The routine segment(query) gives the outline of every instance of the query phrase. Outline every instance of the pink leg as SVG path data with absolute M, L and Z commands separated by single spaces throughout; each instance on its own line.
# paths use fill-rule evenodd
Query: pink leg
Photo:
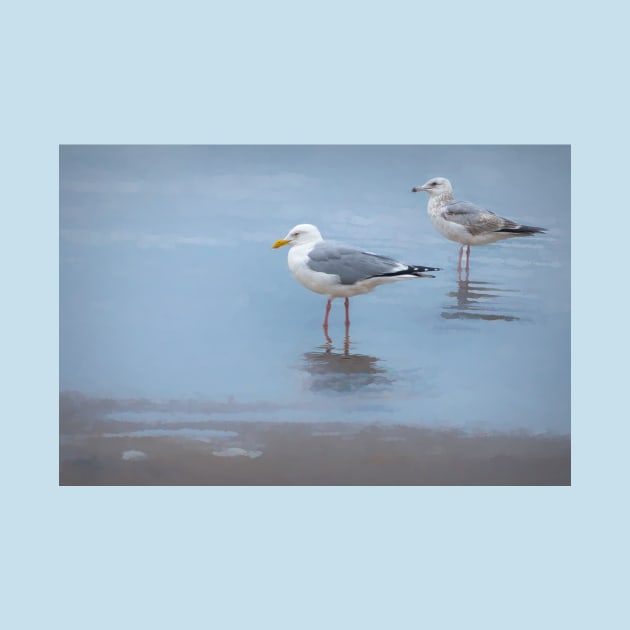
M 469 270 L 469 265 L 470 249 L 470 245 L 467 245 L 466 248 L 466 266 L 465 268 L 468 273 Z
M 350 322 L 349 317 L 349 300 L 346 296 L 345 301 L 345 313 L 346 317 L 345 322 L 346 326 L 349 326 Z
M 461 263 L 462 263 L 462 259 L 464 248 L 463 244 L 460 248 L 459 253 L 457 271 L 460 272 L 461 272 L 462 268 Z
M 324 322 L 323 321 L 323 326 L 326 330 L 328 327 L 328 321 L 329 315 L 331 308 L 332 303 L 332 299 L 328 299 L 326 307 Z

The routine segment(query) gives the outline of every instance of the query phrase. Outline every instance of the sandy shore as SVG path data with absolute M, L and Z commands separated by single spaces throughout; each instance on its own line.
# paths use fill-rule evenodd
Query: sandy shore
M 570 438 L 566 436 L 531 436 L 523 434 L 495 434 L 473 435 L 458 431 L 440 431 L 416 427 L 333 424 L 282 424 L 270 422 L 214 422 L 194 423 L 196 433 L 206 432 L 214 437 L 193 439 L 176 435 L 183 427 L 160 423 L 157 435 L 133 434 L 147 429 L 147 423 L 125 423 L 94 419 L 83 423 L 75 416 L 61 420 L 60 485 L 570 485 Z

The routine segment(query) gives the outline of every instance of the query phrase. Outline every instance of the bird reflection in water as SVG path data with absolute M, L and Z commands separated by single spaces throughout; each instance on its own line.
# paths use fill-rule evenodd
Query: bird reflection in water
M 325 331 L 326 343 L 321 346 L 322 350 L 304 353 L 304 360 L 300 368 L 310 376 L 308 386 L 312 391 L 331 391 L 349 393 L 369 387 L 373 390 L 391 385 L 395 380 L 386 375 L 387 371 L 378 364 L 382 361 L 376 357 L 360 354 L 350 354 L 349 324 L 346 324 L 342 351 L 336 351 L 327 331 Z
M 514 321 L 521 319 L 516 316 L 498 312 L 502 305 L 498 303 L 505 293 L 514 293 L 518 291 L 499 288 L 496 284 L 480 281 L 472 281 L 469 277 L 469 269 L 458 270 L 458 278 L 456 290 L 447 293 L 448 298 L 455 298 L 455 304 L 446 304 L 441 314 L 444 319 L 468 319 Z

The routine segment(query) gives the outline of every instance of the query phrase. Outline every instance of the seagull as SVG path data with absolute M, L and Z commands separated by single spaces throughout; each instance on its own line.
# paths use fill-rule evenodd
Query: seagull
M 316 226 L 309 224 L 299 224 L 292 228 L 284 238 L 276 241 L 271 248 L 276 249 L 285 245 L 291 245 L 288 255 L 288 266 L 294 278 L 311 291 L 328 296 L 323 327 L 326 333 L 328 326 L 328 320 L 333 298 L 345 297 L 346 326 L 349 326 L 349 297 L 370 292 L 379 285 L 405 279 L 424 277 L 435 277 L 424 273 L 431 271 L 440 271 L 439 267 L 411 266 L 388 257 L 356 249 L 339 243 L 323 240 L 320 232 Z
M 520 236 L 529 236 L 534 234 L 547 232 L 544 228 L 522 225 L 508 219 L 501 217 L 490 211 L 466 201 L 455 201 L 453 197 L 453 189 L 449 180 L 441 176 L 428 180 L 424 185 L 412 188 L 412 192 L 426 191 L 429 195 L 428 210 L 429 216 L 435 228 L 447 238 L 461 244 L 458 263 L 458 271 L 461 271 L 462 256 L 465 248 L 467 253 L 466 262 L 466 270 L 469 266 L 470 246 L 486 245 L 504 239 Z

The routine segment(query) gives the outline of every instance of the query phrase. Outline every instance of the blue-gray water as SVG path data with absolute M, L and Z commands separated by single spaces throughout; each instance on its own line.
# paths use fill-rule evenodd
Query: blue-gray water
M 358 422 L 461 429 L 467 432 L 504 431 L 564 434 L 570 433 L 570 152 L 567 146 L 317 146 L 115 147 L 65 146 L 60 149 L 60 389 L 91 397 L 142 401 L 136 411 L 120 410 L 141 422 L 149 400 L 154 405 L 147 417 L 172 412 L 170 418 L 211 419 L 298 422 Z M 334 301 L 330 323 L 331 347 L 326 345 L 321 326 L 326 298 L 308 291 L 289 276 L 286 248 L 271 250 L 272 243 L 297 223 L 315 223 L 326 237 L 417 264 L 442 267 L 432 278 L 399 282 L 352 299 L 349 341 L 344 339 L 343 301 Z M 548 228 L 548 234 L 471 249 L 469 277 L 456 273 L 458 245 L 443 238 L 431 225 L 426 212 L 427 196 L 410 190 L 435 175 L 451 179 L 456 198 L 474 201 L 506 217 Z

